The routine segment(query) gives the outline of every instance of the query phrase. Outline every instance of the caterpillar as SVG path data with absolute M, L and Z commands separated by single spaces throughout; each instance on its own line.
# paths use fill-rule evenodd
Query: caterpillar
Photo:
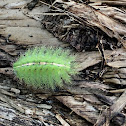
M 70 54 L 70 51 L 68 50 L 63 50 L 62 48 L 44 47 L 36 47 L 32 49 L 28 49 L 24 54 L 25 55 L 21 55 L 17 61 L 13 64 L 13 68 L 14 72 L 19 79 L 20 81 L 24 81 L 27 85 L 31 85 L 31 86 L 39 88 L 40 87 L 48 89 L 54 89 L 57 87 L 63 87 L 64 83 L 66 84 L 70 84 L 71 82 L 71 77 L 78 73 L 76 69 L 77 65 L 75 61 L 75 56 Z

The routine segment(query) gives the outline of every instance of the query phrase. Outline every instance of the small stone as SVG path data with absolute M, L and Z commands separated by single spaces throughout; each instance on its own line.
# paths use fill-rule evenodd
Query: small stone
M 20 94 L 20 90 L 15 88 L 11 88 L 11 90 L 10 91 L 16 94 Z

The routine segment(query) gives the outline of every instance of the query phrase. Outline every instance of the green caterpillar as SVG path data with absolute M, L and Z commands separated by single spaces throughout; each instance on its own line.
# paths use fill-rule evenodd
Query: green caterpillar
M 69 84 L 70 82 L 71 84 L 71 76 L 72 76 L 78 73 L 76 69 L 77 65 L 75 62 L 75 57 L 74 55 L 70 55 L 70 53 L 68 50 L 64 50 L 61 48 L 43 47 L 36 47 L 32 49 L 30 49 L 24 53 L 26 54 L 20 56 L 20 57 L 13 65 L 14 72 L 19 79 L 19 80 L 24 81 L 27 85 L 31 85 L 35 87 L 40 87 L 48 89 L 55 89 L 55 87 L 63 87 L 63 83 Z

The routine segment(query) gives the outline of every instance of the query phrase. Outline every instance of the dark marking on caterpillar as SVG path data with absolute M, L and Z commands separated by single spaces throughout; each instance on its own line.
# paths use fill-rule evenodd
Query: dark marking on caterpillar
M 35 87 L 41 87 L 46 88 L 53 89 L 58 86 L 59 87 L 63 87 L 63 83 L 65 82 L 65 84 L 70 84 L 71 82 L 71 76 L 72 76 L 78 73 L 76 67 L 77 69 L 77 64 L 75 61 L 75 56 L 70 54 L 71 53 L 67 50 L 64 50 L 60 48 L 54 48 L 54 49 L 51 47 L 35 47 L 37 48 L 27 50 L 24 55 L 26 56 L 21 55 L 20 57 L 13 65 L 14 72 L 18 78 L 22 81 L 24 81 L 27 85 L 31 85 Z

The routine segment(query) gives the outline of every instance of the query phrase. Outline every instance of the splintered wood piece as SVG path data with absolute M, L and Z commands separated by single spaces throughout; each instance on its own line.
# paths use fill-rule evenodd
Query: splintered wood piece
M 76 100 L 71 96 L 56 96 L 57 99 L 72 110 L 73 111 L 90 122 L 94 124 L 96 121 L 98 117 L 98 110 L 97 110 L 90 104 L 85 101 L 84 102 L 80 102 Z
M 106 121 L 106 119 L 109 119 L 110 120 L 118 114 L 119 114 L 120 110 L 121 112 L 124 107 L 125 107 L 126 103 L 126 89 L 123 93 L 114 104 L 110 106 L 110 108 L 105 110 L 105 111 L 102 112 L 102 116 L 101 114 L 100 116 L 95 124 L 95 126 L 99 126 L 103 125 Z
M 126 85 L 126 80 L 125 82 L 126 76 L 126 50 L 122 48 L 120 49 L 115 50 L 110 53 L 109 53 L 105 51 L 105 56 L 106 64 L 109 66 L 106 71 L 102 77 L 104 82 L 107 83 L 111 84 L 109 83 L 115 84 Z
M 122 68 L 120 67 L 125 68 L 126 68 L 126 49 L 120 48 L 122 49 L 117 49 L 113 51 L 109 54 L 106 52 L 105 53 L 105 57 L 107 65 L 114 68 Z

